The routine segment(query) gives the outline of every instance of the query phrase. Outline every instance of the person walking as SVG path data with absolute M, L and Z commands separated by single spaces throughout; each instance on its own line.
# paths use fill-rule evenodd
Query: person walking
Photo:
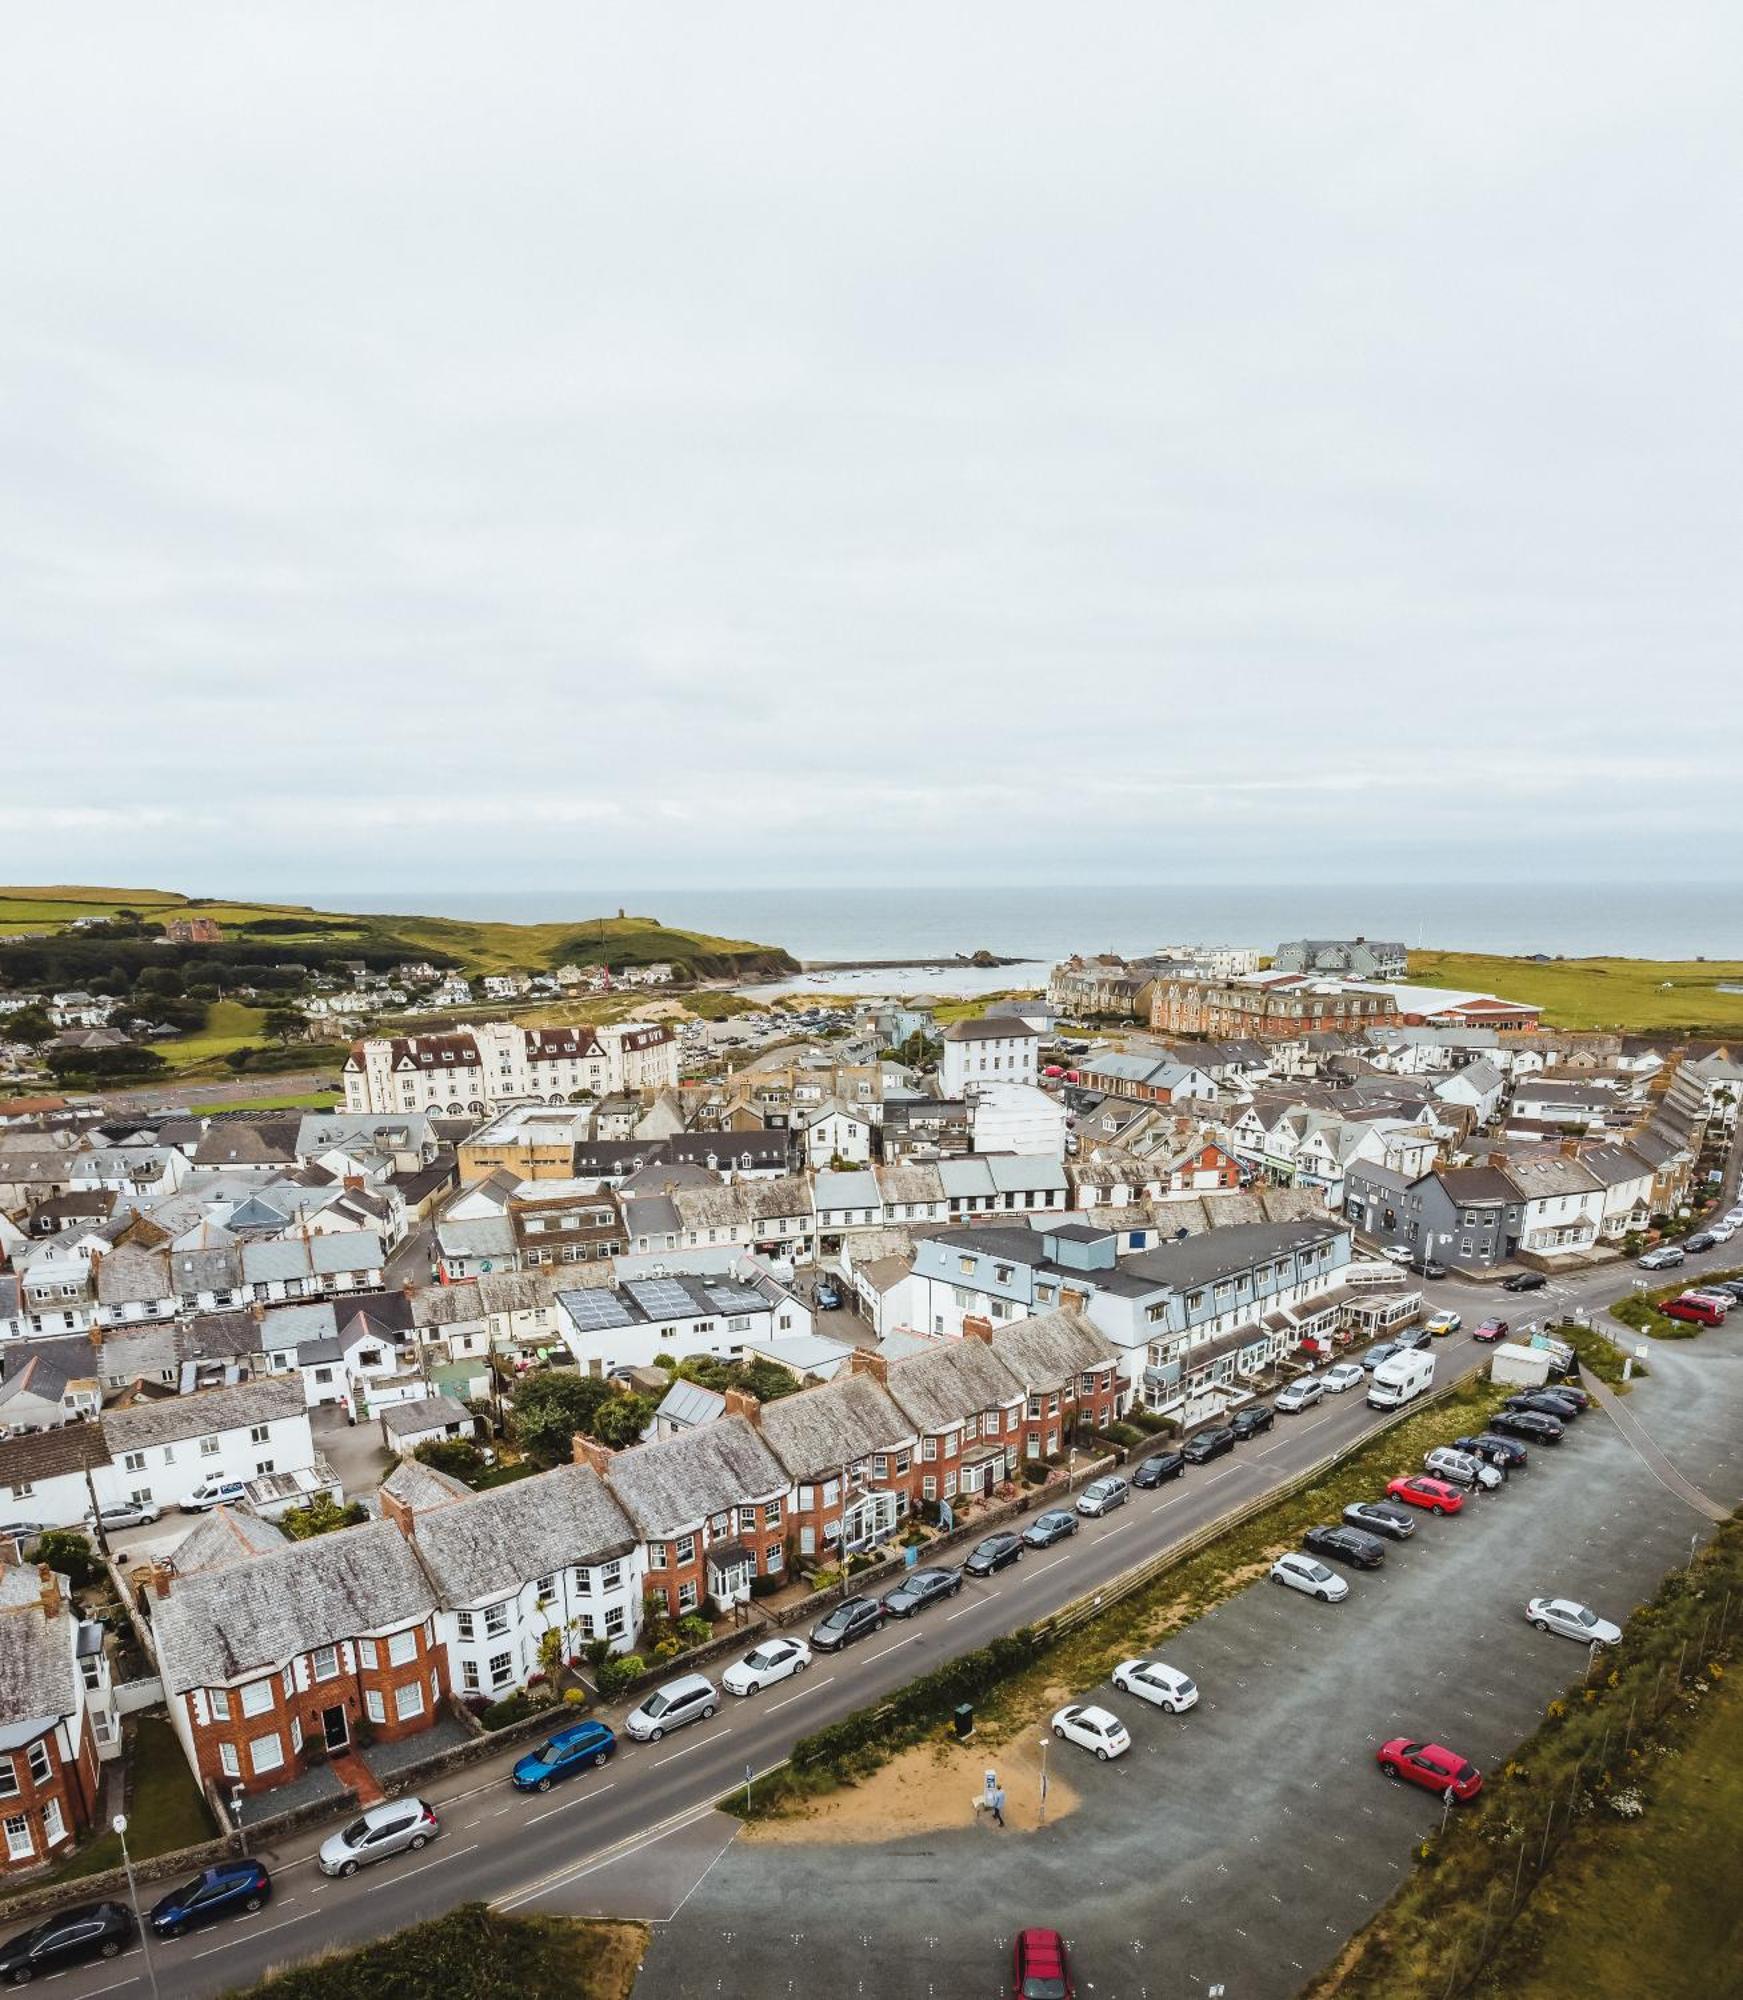
M 1006 1794 L 1003 1787 L 995 1787 L 988 1796 L 987 1803 L 995 1823 L 1003 1830 L 1006 1825 L 1003 1815 Z

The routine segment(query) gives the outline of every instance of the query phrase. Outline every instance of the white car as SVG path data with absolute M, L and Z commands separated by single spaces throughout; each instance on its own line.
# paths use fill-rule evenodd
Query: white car
M 1347 1361 L 1336 1364 L 1327 1371 L 1323 1378 L 1324 1391 L 1329 1394 L 1341 1394 L 1350 1389 L 1362 1387 L 1366 1379 L 1365 1372 L 1359 1363 Z
M 1621 1640 L 1621 1630 L 1616 1624 L 1602 1619 L 1590 1608 L 1572 1600 L 1545 1598 L 1534 1598 L 1528 1602 L 1525 1612 L 1527 1619 L 1540 1631 L 1552 1631 L 1588 1644 L 1615 1645 Z
M 1402 1265 L 1408 1265 L 1416 1254 L 1411 1246 L 1403 1244 L 1394 1244 L 1381 1247 L 1381 1255 L 1387 1261 Z
M 726 1692 L 736 1696 L 748 1696 L 758 1692 L 764 1687 L 804 1671 L 811 1662 L 810 1648 L 801 1640 L 783 1637 L 766 1641 L 723 1673 L 720 1684 Z
M 1314 1558 L 1303 1554 L 1287 1553 L 1275 1559 L 1269 1575 L 1273 1581 L 1330 1603 L 1342 1602 L 1349 1595 L 1349 1584 L 1342 1576 Z
M 1458 1332 L 1462 1326 L 1462 1316 L 1453 1310 L 1442 1310 L 1431 1314 L 1424 1323 L 1426 1331 L 1432 1336 L 1439 1337 Z
M 1287 1384 L 1275 1399 L 1275 1407 L 1279 1414 L 1295 1413 L 1303 1410 L 1320 1400 L 1325 1392 L 1325 1381 L 1318 1376 L 1305 1375 Z
M 1199 1689 L 1191 1678 L 1159 1661 L 1134 1658 L 1122 1662 L 1113 1672 L 1111 1679 L 1114 1686 L 1154 1705 L 1169 1714 L 1181 1713 L 1197 1704 Z
M 1708 1225 L 1707 1233 L 1720 1242 L 1728 1242 L 1737 1232 L 1737 1224 L 1725 1219 Z
M 1424 1471 L 1471 1490 L 1495 1491 L 1505 1483 L 1507 1475 L 1503 1470 L 1478 1455 L 1449 1447 L 1430 1449 L 1424 1456 Z
M 1130 1748 L 1131 1739 L 1123 1723 L 1109 1711 L 1094 1705 L 1067 1704 L 1054 1714 L 1051 1727 L 1056 1737 L 1092 1751 L 1099 1760 L 1106 1761 L 1123 1754 Z

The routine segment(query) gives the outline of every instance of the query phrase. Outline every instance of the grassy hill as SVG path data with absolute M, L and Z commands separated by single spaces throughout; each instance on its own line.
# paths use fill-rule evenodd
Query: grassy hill
M 1607 957 L 1550 960 L 1411 950 L 1409 979 L 1412 983 L 1489 992 L 1543 1007 L 1546 1027 L 1743 1039 L 1743 961 L 1662 961 Z M 1721 982 L 1741 989 L 1727 994 L 1718 990 Z

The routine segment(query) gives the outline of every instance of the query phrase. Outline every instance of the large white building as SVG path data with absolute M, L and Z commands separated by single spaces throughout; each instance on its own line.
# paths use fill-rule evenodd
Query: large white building
M 940 1088 L 945 1099 L 960 1099 L 977 1088 L 992 1083 L 1017 1083 L 1038 1084 L 1040 1035 L 1036 1029 L 1014 1016 L 990 1016 L 953 1022 L 944 1030 Z
M 426 1112 L 433 1116 L 479 1115 L 513 1103 L 540 1102 L 554 1105 L 625 1091 L 656 1091 L 677 1086 L 680 1048 L 669 1027 L 628 1021 L 599 1027 L 524 1028 L 510 1022 L 493 1022 L 449 1032 L 403 1037 L 372 1037 L 353 1045 L 343 1067 L 348 1112 Z

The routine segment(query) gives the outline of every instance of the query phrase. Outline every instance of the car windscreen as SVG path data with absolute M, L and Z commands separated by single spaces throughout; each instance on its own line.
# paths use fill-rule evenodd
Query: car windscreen
M 1064 1978 L 1052 1975 L 1026 1976 L 1021 1989 L 1023 2000 L 1066 2000 L 1068 1990 Z
M 757 1650 L 747 1657 L 745 1665 L 754 1670 L 766 1669 L 778 1663 L 785 1655 L 774 1649 Z
M 655 1692 L 642 1705 L 643 1713 L 656 1716 L 664 1712 L 670 1704 L 670 1697 L 663 1692 Z M 839 1612 L 834 1616 L 839 1617 Z
M 360 1818 L 344 1828 L 341 1838 L 347 1844 L 354 1845 L 363 1840 L 369 1831 L 369 1822 L 364 1818 Z

